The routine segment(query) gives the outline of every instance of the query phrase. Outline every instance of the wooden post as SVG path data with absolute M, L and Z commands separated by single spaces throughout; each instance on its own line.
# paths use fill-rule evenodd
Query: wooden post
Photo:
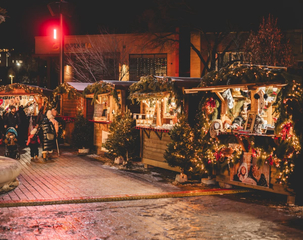
M 251 90 L 251 111 L 257 113 L 258 113 L 258 99 L 255 99 L 254 96 L 258 91 L 258 89 L 256 90 Z
M 126 93 L 125 95 L 125 90 L 121 90 L 120 93 L 120 97 L 121 111 L 124 113 L 126 110 L 126 101 L 125 97 Z M 118 95 L 119 97 L 119 92 Z
M 156 126 L 162 126 L 161 119 L 161 110 L 159 105 L 159 101 L 157 99 L 156 104 Z

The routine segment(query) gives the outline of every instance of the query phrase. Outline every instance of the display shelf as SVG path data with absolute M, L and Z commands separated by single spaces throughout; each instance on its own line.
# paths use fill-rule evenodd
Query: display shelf
M 111 121 L 99 121 L 93 120 L 89 120 L 90 122 L 97 123 L 107 124 L 111 124 L 113 122 Z
M 218 134 L 221 135 L 237 135 L 252 136 L 268 137 L 277 137 L 273 134 L 266 134 L 262 133 L 262 134 L 257 133 L 253 133 L 241 131 L 233 131 L 231 132 L 222 132 Z

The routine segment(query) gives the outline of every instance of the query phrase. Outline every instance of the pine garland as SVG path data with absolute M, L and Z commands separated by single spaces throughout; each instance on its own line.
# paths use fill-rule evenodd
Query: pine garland
M 100 94 L 108 93 L 112 95 L 116 102 L 119 108 L 121 107 L 119 100 L 118 94 L 115 88 L 114 84 L 102 81 L 99 81 L 87 86 L 84 90 L 83 92 L 83 96 L 87 95 L 88 94 L 93 94 L 92 104 L 97 101 Z
M 81 95 L 78 91 L 67 83 L 62 83 L 53 90 L 53 96 L 56 97 L 58 95 L 67 94 L 68 98 L 68 99 L 72 99 L 80 97 Z
M 0 86 L 0 92 L 4 91 L 4 92 L 8 93 L 11 92 L 16 89 L 21 89 L 25 91 L 27 93 L 32 93 L 36 94 L 43 95 L 43 91 L 40 87 L 32 86 L 27 85 L 18 83 L 14 83 L 12 84 Z
M 275 135 L 277 136 L 275 140 L 276 145 L 277 145 L 273 154 L 276 159 L 274 166 L 278 169 L 279 173 L 277 177 L 277 181 L 282 184 L 286 184 L 288 186 L 296 186 L 297 183 L 288 181 L 294 171 L 295 163 L 301 154 L 301 149 L 303 138 L 303 126 L 302 122 L 303 116 L 303 96 L 302 81 L 300 81 L 296 80 L 291 81 L 285 86 L 281 90 L 278 94 L 275 102 L 273 106 L 275 107 L 275 113 L 279 116 L 276 122 L 275 127 Z M 303 169 L 298 170 L 302 171 Z
M 151 100 L 156 99 L 162 99 L 165 95 L 169 95 L 169 99 L 175 98 L 177 106 L 182 108 L 181 109 L 182 113 L 183 111 L 183 100 L 184 96 L 182 90 L 177 87 L 171 79 L 171 78 L 167 77 L 161 78 L 157 78 L 152 75 L 148 75 L 150 76 L 145 76 L 140 78 L 140 81 L 137 82 L 132 84 L 129 88 L 130 94 L 128 98 L 134 102 L 135 100 L 140 101 L 148 99 Z
M 283 69 L 273 68 L 275 69 L 269 69 L 264 66 L 248 65 L 239 65 L 235 67 L 231 66 L 222 68 L 217 71 L 212 71 L 208 73 L 202 77 L 201 82 L 198 87 L 202 87 L 214 85 L 228 85 L 237 84 L 271 82 L 279 82 L 284 83 L 294 78 Z

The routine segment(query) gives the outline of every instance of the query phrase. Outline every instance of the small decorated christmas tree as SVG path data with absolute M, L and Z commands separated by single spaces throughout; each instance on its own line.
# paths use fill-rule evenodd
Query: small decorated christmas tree
M 164 157 L 170 166 L 175 167 L 180 167 L 183 172 L 187 175 L 192 175 L 192 172 L 195 165 L 192 161 L 193 157 L 194 159 L 195 150 L 193 146 L 194 135 L 192 130 L 185 117 L 181 115 L 178 122 L 169 133 L 170 137 L 171 137 L 171 141 L 168 145 L 167 149 L 164 154 Z
M 135 122 L 131 115 L 129 110 L 124 113 L 125 114 L 119 113 L 114 116 L 114 119 L 110 126 L 109 130 L 110 134 L 104 146 L 108 150 L 108 154 L 110 158 L 122 157 L 126 161 L 132 160 L 136 159 L 139 155 L 140 148 L 139 135 L 139 131 L 135 127 Z

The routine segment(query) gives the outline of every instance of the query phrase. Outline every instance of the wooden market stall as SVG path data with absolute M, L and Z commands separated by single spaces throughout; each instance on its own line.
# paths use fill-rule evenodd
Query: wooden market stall
M 109 133 L 109 126 L 113 120 L 114 114 L 118 113 L 118 111 L 124 112 L 127 108 L 131 110 L 138 108 L 134 105 L 127 99 L 128 95 L 128 90 L 129 86 L 135 82 L 133 81 L 104 80 L 95 83 L 86 87 L 84 90 L 86 101 L 93 106 L 93 112 L 91 121 L 94 123 L 94 144 L 97 148 L 97 155 L 107 150 L 101 146 L 106 142 Z
M 28 124 L 34 122 L 38 113 L 40 108 L 46 103 L 50 101 L 50 98 L 52 94 L 52 90 L 31 85 L 16 83 L 0 86 L 0 112 L 2 117 L 4 111 L 6 111 L 9 107 L 13 105 L 18 109 L 22 106 L 27 117 Z
M 73 82 L 65 82 L 57 87 L 53 92 L 53 99 L 56 103 L 56 108 L 58 111 L 57 119 L 60 123 L 63 129 L 62 137 L 64 140 L 64 142 L 70 144 L 71 142 L 71 138 L 72 132 L 74 128 L 74 122 L 77 115 L 79 111 L 82 113 L 85 118 L 89 119 L 93 119 L 93 106 L 89 100 L 85 98 L 82 94 L 84 90 L 87 86 L 91 85 L 93 83 Z
M 32 85 L 23 84 L 17 83 L 12 83 L 14 84 L 4 85 L 0 86 L 0 108 L 2 113 L 5 110 L 11 105 L 17 106 L 17 108 L 21 106 L 26 107 L 25 111 L 28 116 L 32 115 L 35 116 L 37 115 L 39 110 L 44 103 L 49 101 L 50 97 L 53 91 L 48 89 Z
M 189 100 L 184 96 L 183 92 L 184 88 L 195 87 L 200 83 L 201 78 L 173 77 L 167 77 L 150 76 L 146 77 L 141 77 L 140 81 L 131 86 L 130 91 L 131 89 L 130 97 L 140 102 L 140 113 L 133 113 L 133 116 L 136 121 L 136 128 L 140 130 L 140 147 L 141 151 L 140 155 L 145 167 L 151 166 L 158 167 L 174 171 L 180 172 L 180 168 L 169 166 L 164 157 L 165 150 L 167 149 L 167 145 L 171 140 L 168 133 L 171 130 L 178 120 L 178 113 L 185 112 L 188 114 Z
M 206 76 L 197 88 L 185 89 L 186 94 L 194 94 L 200 92 L 211 95 L 220 101 L 219 112 L 217 119 L 211 119 L 208 130 L 211 138 L 215 139 L 216 146 L 211 149 L 212 156 L 209 156 L 205 165 L 215 165 L 219 168 L 223 169 L 223 165 L 227 167 L 222 171 L 213 171 L 217 181 L 223 186 L 230 185 L 245 187 L 287 195 L 288 203 L 294 203 L 294 192 L 284 184 L 287 180 L 289 173 L 293 170 L 292 157 L 299 152 L 300 148 L 297 138 L 292 130 L 291 116 L 288 122 L 281 122 L 283 112 L 280 111 L 281 104 L 286 104 L 286 101 L 281 101 L 282 94 L 278 95 L 281 90 L 285 91 L 286 86 L 293 81 L 287 73 L 287 69 L 274 67 L 242 65 L 233 69 L 223 70 L 218 74 Z M 237 160 L 233 157 L 233 153 L 242 151 L 242 157 Z

